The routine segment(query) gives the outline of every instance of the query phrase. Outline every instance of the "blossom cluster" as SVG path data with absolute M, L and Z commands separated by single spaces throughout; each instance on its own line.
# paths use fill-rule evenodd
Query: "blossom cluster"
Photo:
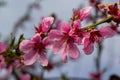
M 27 40 L 24 39 L 22 35 L 19 40 L 17 45 L 13 46 L 14 38 L 12 41 L 10 45 L 10 47 L 5 44 L 2 42 L 0 42 L 0 70 L 2 70 L 5 66 L 6 68 L 6 64 L 9 64 L 9 67 L 11 67 L 11 65 L 16 65 L 17 63 L 17 66 L 21 67 L 21 63 L 26 66 L 32 65 L 33 64 L 38 60 L 42 66 L 47 66 L 49 62 L 46 55 L 48 49 L 52 49 L 53 53 L 56 54 L 62 53 L 62 60 L 63 62 L 67 62 L 67 60 L 68 56 L 74 59 L 80 58 L 79 57 L 81 52 L 78 47 L 82 45 L 83 47 L 83 51 L 86 55 L 90 55 L 94 50 L 94 48 L 95 44 L 100 42 L 107 38 L 114 36 L 117 32 L 117 27 L 116 25 L 111 23 L 109 25 L 99 29 L 95 28 L 98 25 L 105 22 L 111 22 L 112 20 L 115 21 L 119 19 L 119 9 L 117 8 L 116 3 L 113 7 L 113 5 L 109 7 L 108 12 L 111 16 L 110 17 L 105 19 L 102 21 L 86 27 L 82 27 L 81 24 L 82 21 L 86 19 L 89 15 L 91 10 L 92 10 L 92 7 L 87 7 L 83 8 L 80 10 L 75 10 L 73 11 L 73 15 L 70 23 L 68 22 L 60 23 L 62 22 L 55 24 L 58 26 L 53 27 L 55 21 L 54 17 L 47 17 L 43 18 L 41 23 L 40 23 L 38 27 L 35 27 L 35 34 L 31 39 Z M 118 11 L 116 14 L 113 14 L 114 9 L 113 8 L 117 9 Z M 14 54 L 15 53 L 17 54 Z
M 54 18 L 52 17 L 47 17 L 43 18 L 42 22 L 40 23 L 38 27 L 35 27 L 36 32 L 34 36 L 29 40 L 23 40 L 20 44 L 19 48 L 24 54 L 23 56 L 24 60 L 24 64 L 27 65 L 32 65 L 38 59 L 42 66 L 47 66 L 48 62 L 47 56 L 46 55 L 47 49 L 52 49 L 54 54 L 57 54 L 62 53 L 62 60 L 65 62 L 67 62 L 67 52 L 69 56 L 74 59 L 78 58 L 80 54 L 80 51 L 78 47 L 79 45 L 83 45 L 83 50 L 86 55 L 88 55 L 92 53 L 94 49 L 94 44 L 98 43 L 107 38 L 114 36 L 117 32 L 117 27 L 114 25 L 113 24 L 102 28 L 98 30 L 99 29 L 87 28 L 89 29 L 84 28 L 81 26 L 81 22 L 88 16 L 89 16 L 90 10 L 91 12 L 92 7 L 87 7 L 80 10 L 74 10 L 73 14 L 72 21 L 71 23 L 66 22 L 62 23 L 59 29 L 53 28 L 52 27 L 52 26 L 54 22 Z

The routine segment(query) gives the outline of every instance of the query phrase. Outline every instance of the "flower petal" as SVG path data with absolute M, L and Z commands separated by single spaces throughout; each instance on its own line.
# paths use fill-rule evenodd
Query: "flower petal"
M 8 71 L 7 75 L 10 76 L 12 73 L 13 69 L 13 65 L 9 65 L 8 68 L 7 72 Z
M 82 42 L 82 38 L 75 35 L 72 35 L 72 37 L 77 44 L 80 45 Z
M 64 39 L 62 40 L 58 40 L 54 41 L 53 48 L 53 50 L 55 54 L 61 53 L 65 47 L 65 43 Z
M 45 53 L 40 53 L 39 60 L 41 65 L 43 66 L 47 66 L 48 64 L 48 60 Z
M 38 55 L 36 51 L 31 50 L 30 52 L 29 50 L 29 53 L 24 54 L 23 58 L 24 56 L 24 64 L 27 65 L 32 65 L 34 62 L 35 64 L 35 62 L 37 59 Z
M 74 27 L 75 28 L 80 29 L 81 27 L 80 21 L 79 20 L 75 20 L 73 25 Z
M 48 35 L 50 39 L 55 40 L 53 39 L 57 40 L 55 39 L 59 39 L 64 35 L 58 30 L 51 30 Z
M 68 47 L 68 52 L 71 58 L 75 58 L 74 59 L 79 57 L 80 52 L 76 45 L 72 43 L 70 43 Z
M 20 76 L 20 80 L 31 80 L 31 76 L 30 75 L 26 73 L 27 74 L 23 74 Z
M 81 21 L 88 16 L 92 8 L 93 7 L 84 7 L 86 8 L 82 8 L 80 11 L 78 17 L 79 15 L 79 18 Z
M 0 71 L 4 70 L 2 69 L 6 67 L 5 59 L 4 58 L 1 54 L 0 57 Z
M 100 33 L 104 38 L 108 38 L 113 36 L 118 32 L 109 27 L 105 27 L 105 28 L 100 29 Z
M 31 40 L 34 42 L 39 43 L 41 42 L 41 37 L 39 33 L 38 33 L 34 35 Z
M 3 44 L 5 43 L 0 42 L 0 53 L 1 53 L 7 50 L 7 45 Z
M 43 46 L 48 49 L 51 49 L 53 46 L 53 41 L 47 37 L 43 39 Z
M 42 23 L 43 21 L 42 26 L 42 30 L 43 32 L 47 32 L 50 28 L 52 23 L 53 23 L 54 19 L 53 17 L 45 17 L 47 18 L 43 18 Z
M 71 28 L 70 24 L 66 22 L 67 23 L 65 23 L 60 27 L 62 27 L 62 31 L 66 33 L 68 33 L 71 29 Z
M 29 53 L 30 49 L 31 51 L 34 45 L 34 42 L 29 40 L 23 40 L 20 44 L 19 48 L 20 50 L 21 51 L 25 53 Z
M 92 53 L 94 49 L 94 43 L 90 42 L 89 39 L 90 38 L 85 38 L 84 41 L 84 48 L 83 49 L 86 55 L 88 55 Z

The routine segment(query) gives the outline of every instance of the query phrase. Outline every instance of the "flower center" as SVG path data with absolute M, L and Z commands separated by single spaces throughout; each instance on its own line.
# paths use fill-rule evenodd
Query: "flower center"
M 74 42 L 74 40 L 71 36 L 70 37 L 68 33 L 64 33 L 66 40 L 67 43 Z
M 90 41 L 95 42 L 96 40 L 96 42 L 100 41 L 100 37 L 102 37 L 98 30 L 93 30 L 95 31 L 91 31 L 90 34 Z
M 42 43 L 35 43 L 34 45 L 34 49 L 38 51 L 39 52 L 45 52 L 45 48 Z

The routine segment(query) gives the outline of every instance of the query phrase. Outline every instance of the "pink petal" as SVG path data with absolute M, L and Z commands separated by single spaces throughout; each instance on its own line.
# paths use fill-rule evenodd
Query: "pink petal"
M 77 44 L 80 45 L 82 42 L 82 38 L 79 37 L 75 35 L 72 35 L 72 36 Z
M 68 46 L 68 52 L 71 58 L 75 58 L 74 59 L 79 57 L 80 52 L 76 45 L 72 43 L 71 42 Z
M 35 32 L 37 33 L 41 33 L 42 32 L 42 28 L 40 23 L 39 27 L 35 27 Z
M 105 28 L 100 29 L 100 33 L 104 38 L 108 38 L 114 36 L 117 32 L 109 27 L 105 27 Z
M 56 20 L 54 26 L 55 24 L 55 29 L 60 30 L 62 22 L 62 20 L 58 19 Z
M 59 39 L 64 35 L 58 30 L 51 30 L 48 35 L 50 39 L 54 40 L 55 38 L 55 40 Z
M 62 52 L 65 47 L 65 43 L 64 39 L 62 40 L 58 40 L 54 41 L 53 48 L 54 54 L 56 54 Z
M 13 70 L 13 65 L 11 65 L 8 67 L 8 71 L 7 76 L 10 76 Z
M 34 62 L 35 64 L 35 62 L 37 59 L 38 55 L 36 51 L 31 50 L 30 52 L 29 50 L 29 53 L 24 54 L 23 58 L 24 56 L 24 64 L 27 65 L 32 65 Z
M 41 65 L 43 66 L 47 66 L 48 64 L 48 60 L 45 53 L 40 53 L 39 60 Z
M 82 42 L 82 38 L 77 38 L 76 41 L 76 42 L 79 46 Z
M 69 23 L 65 23 L 60 27 L 62 27 L 62 31 L 66 33 L 68 33 L 70 31 L 71 27 Z
M 84 7 L 86 8 L 82 8 L 79 13 L 79 15 L 78 15 L 81 21 L 88 16 L 92 8 L 93 7 Z
M 81 25 L 79 20 L 75 20 L 74 22 L 74 26 L 73 24 L 74 28 L 80 29 L 81 27 Z
M 94 43 L 90 42 L 89 39 L 90 38 L 85 38 L 84 41 L 84 48 L 83 49 L 86 55 L 88 55 L 92 53 L 94 49 Z
M 20 80 L 31 80 L 31 78 L 29 74 L 22 74 L 20 78 Z
M 54 20 L 54 18 L 52 17 L 45 17 L 45 19 L 44 17 L 42 21 L 45 22 L 50 22 L 50 24 L 52 24 Z
M 53 23 L 54 19 L 53 17 L 47 17 L 42 19 L 44 20 L 41 22 L 43 22 L 42 26 L 42 30 L 43 32 L 47 32 L 50 28 L 52 23 Z
M 20 44 L 19 48 L 20 50 L 21 51 L 25 53 L 29 53 L 30 49 L 31 51 L 34 46 L 34 42 L 29 40 L 23 40 Z
M 89 37 L 89 33 L 88 32 L 83 30 L 84 29 L 81 29 L 82 35 L 85 37 Z
M 53 41 L 47 37 L 43 39 L 43 46 L 48 49 L 51 49 L 53 46 Z
M 7 50 L 7 45 L 3 44 L 5 43 L 0 42 L 0 53 L 1 53 Z
M 34 42 L 39 43 L 41 42 L 41 37 L 39 33 L 38 33 L 34 35 L 31 40 Z
M 0 71 L 4 70 L 2 69 L 6 67 L 6 64 L 3 56 L 1 54 L 0 57 Z

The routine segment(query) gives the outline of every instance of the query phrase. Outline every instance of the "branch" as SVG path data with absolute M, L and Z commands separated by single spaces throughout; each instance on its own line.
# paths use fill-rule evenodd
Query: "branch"
M 110 16 L 100 21 L 88 26 L 83 29 L 87 30 L 92 29 L 96 27 L 96 26 L 106 22 L 110 22 L 113 18 L 113 16 Z

